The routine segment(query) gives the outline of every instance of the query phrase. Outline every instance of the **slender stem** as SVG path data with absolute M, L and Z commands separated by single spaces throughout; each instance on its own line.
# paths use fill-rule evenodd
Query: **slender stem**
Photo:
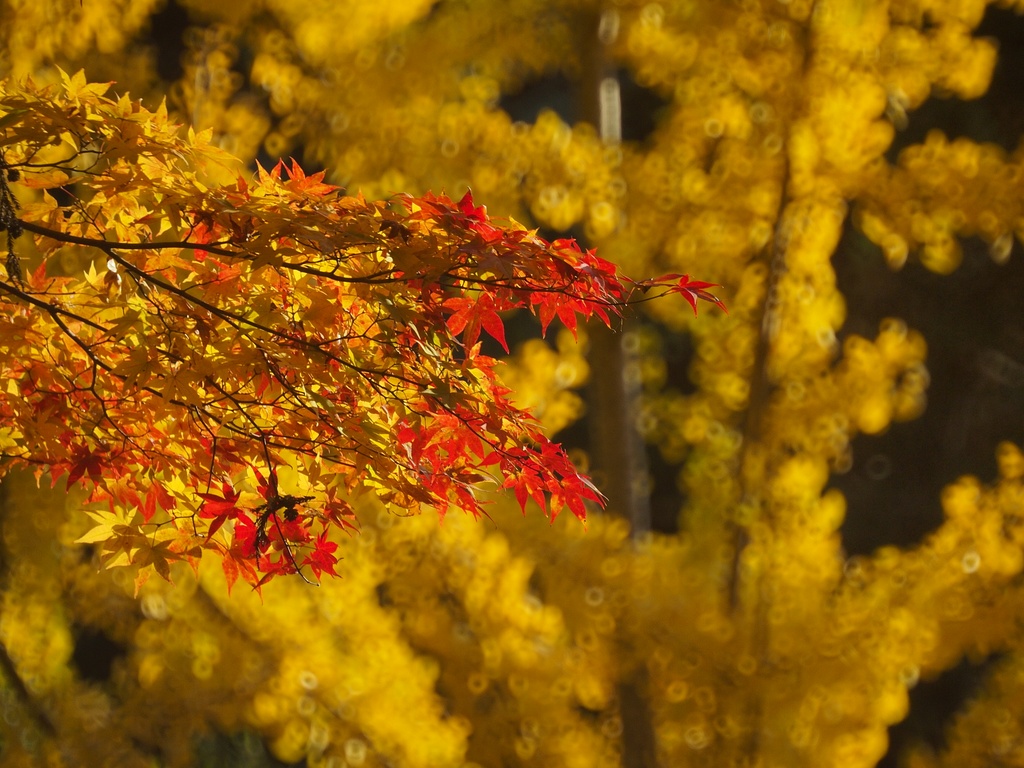
M 13 691 L 24 711 L 41 733 L 50 738 L 56 738 L 58 734 L 55 725 L 40 703 L 28 688 L 20 674 L 4 643 L 0 641 L 0 673 Z M 7 487 L 0 482 L 0 518 L 5 517 L 9 511 L 7 500 Z M 6 552 L 0 552 L 0 573 L 4 582 L 9 582 L 11 575 L 8 565 Z

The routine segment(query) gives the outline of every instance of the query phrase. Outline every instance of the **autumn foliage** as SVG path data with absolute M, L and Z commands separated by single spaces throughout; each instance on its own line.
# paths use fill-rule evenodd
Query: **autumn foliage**
M 524 509 L 530 498 L 553 517 L 566 507 L 579 519 L 602 497 L 528 414 L 512 404 L 479 340 L 485 333 L 508 351 L 502 313 L 526 308 L 547 328 L 556 318 L 575 333 L 578 322 L 595 316 L 606 323 L 653 288 L 683 294 L 695 311 L 698 299 L 720 304 L 704 283 L 679 274 L 636 283 L 618 274 L 615 266 L 569 240 L 546 241 L 514 221 L 495 222 L 468 192 L 456 203 L 443 195 L 399 196 L 379 203 L 344 194 L 292 161 L 224 187 L 204 182 L 205 169 L 229 160 L 204 134 L 182 133 L 162 106 L 153 113 L 125 96 L 113 100 L 79 73 L 46 90 L 8 82 L 0 85 L 0 163 L 4 172 L 1 217 L 8 236 L 7 280 L 0 282 L 3 391 L 0 395 L 2 469 L 27 464 L 70 487 L 86 485 L 97 525 L 80 540 L 98 545 L 108 564 L 137 564 L 140 584 L 152 570 L 166 577 L 173 561 L 197 562 L 203 549 L 220 553 L 227 578 L 259 586 L 278 573 L 334 574 L 337 555 L 333 532 L 357 527 L 350 498 L 367 490 L 403 514 L 433 507 L 443 516 L 451 505 L 480 516 L 494 493 L 508 488 Z

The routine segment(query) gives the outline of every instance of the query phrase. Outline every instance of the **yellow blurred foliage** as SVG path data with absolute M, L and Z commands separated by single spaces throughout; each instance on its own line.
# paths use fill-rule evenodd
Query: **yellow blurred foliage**
M 637 426 L 679 473 L 686 501 L 678 534 L 631 536 L 628 524 L 612 515 L 548 523 L 496 498 L 491 521 L 392 517 L 364 502 L 361 533 L 342 543 L 342 577 L 315 588 L 278 578 L 259 596 L 238 590 L 229 597 L 218 567 L 174 574 L 174 584 L 150 581 L 135 599 L 128 571 L 97 572 L 61 492 L 38 490 L 30 476 L 5 479 L 0 637 L 9 660 L 0 697 L 0 765 L 193 765 L 196 740 L 211 732 L 257 732 L 277 759 L 317 766 L 620 766 L 633 716 L 623 687 L 637 687 L 648 709 L 658 763 L 665 766 L 874 766 L 887 750 L 887 728 L 907 716 L 909 688 L 969 658 L 1005 653 L 978 697 L 959 715 L 942 754 L 919 750 L 905 758 L 914 767 L 1024 765 L 1022 658 L 1024 455 L 1008 442 L 995 447 L 1001 474 L 991 486 L 963 477 L 941 495 L 944 523 L 917 546 L 847 559 L 838 531 L 848 509 L 829 477 L 851 466 L 850 440 L 922 414 L 929 382 L 926 339 L 899 318 L 884 319 L 874 337 L 838 336 L 848 313 L 831 259 L 851 219 L 895 270 L 914 258 L 939 275 L 954 272 L 962 259 L 959 237 L 979 236 L 1001 264 L 1024 233 L 1024 155 L 934 132 L 890 162 L 885 154 L 912 112 L 934 93 L 969 100 L 986 92 L 996 58 L 995 45 L 972 35 L 988 4 L 982 0 L 615 0 L 479 0 L 473 3 L 179 2 L 192 20 L 177 82 L 160 83 L 152 52 L 135 44 L 157 2 L 0 1 L 0 60 L 7 71 L 43 79 L 80 63 L 138 93 L 166 93 L 173 110 L 243 159 L 299 153 L 366 197 L 468 187 L 492 211 L 561 231 L 574 228 L 631 275 L 688 272 L 719 283 L 730 312 L 693 315 L 682 301 L 653 302 L 649 314 L 694 343 L 690 393 L 669 389 L 658 338 L 637 332 L 638 377 L 647 391 Z M 595 127 L 543 111 L 531 122 L 514 121 L 498 101 L 545 72 L 578 76 L 587 65 L 579 30 L 600 14 L 610 57 L 665 102 L 652 134 L 642 143 L 607 141 Z M 517 399 L 554 433 L 583 416 L 577 389 L 589 376 L 585 342 L 565 334 L 520 345 L 501 372 Z M 82 630 L 100 631 L 124 648 L 104 684 L 83 679 L 71 659 Z

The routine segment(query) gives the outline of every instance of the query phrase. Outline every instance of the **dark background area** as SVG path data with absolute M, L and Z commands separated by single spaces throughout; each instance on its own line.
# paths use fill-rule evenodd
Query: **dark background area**
M 854 463 L 851 471 L 833 480 L 846 496 L 849 510 L 841 533 L 848 554 L 865 554 L 882 545 L 912 546 L 941 523 L 940 493 L 944 486 L 969 473 L 988 483 L 996 477 L 995 448 L 1000 441 L 1024 442 L 1024 252 L 1016 241 L 1010 259 L 1002 266 L 991 259 L 986 243 L 973 238 L 963 242 L 964 262 L 951 276 L 937 276 L 911 260 L 900 272 L 890 272 L 877 248 L 851 228 L 833 258 L 839 285 L 851 313 L 843 332 L 874 336 L 881 318 L 899 316 L 928 339 L 927 365 L 930 375 L 927 411 L 917 420 L 892 426 L 884 435 L 858 437 L 853 443 Z M 977 101 L 933 98 L 909 116 L 909 123 L 890 152 L 893 157 L 905 146 L 922 141 L 927 131 L 938 128 L 950 137 L 995 143 L 1012 153 L 1024 135 L 1024 16 L 990 5 L 976 35 L 993 38 L 999 42 L 999 58 L 989 92 Z M 937 751 L 944 745 L 944 732 L 957 712 L 976 692 L 998 656 L 973 663 L 967 660 L 932 680 L 924 679 L 910 691 L 909 717 L 890 729 L 890 748 L 880 768 L 897 768 L 900 754 L 912 743 L 925 743 Z

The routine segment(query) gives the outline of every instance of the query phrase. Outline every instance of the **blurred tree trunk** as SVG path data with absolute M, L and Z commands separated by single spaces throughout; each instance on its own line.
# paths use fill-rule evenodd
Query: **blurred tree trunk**
M 644 441 L 637 428 L 637 416 L 641 389 L 636 348 L 633 343 L 637 321 L 627 313 L 620 329 L 610 329 L 597 322 L 588 326 L 590 377 L 588 407 L 591 443 L 590 456 L 592 467 L 608 500 L 608 510 L 629 520 L 633 539 L 651 530 L 648 469 Z M 589 14 L 580 27 L 581 36 L 580 47 L 582 64 L 581 101 L 583 119 L 597 127 L 602 139 L 610 145 L 621 141 L 622 116 L 618 76 L 607 51 L 618 31 L 618 16 L 614 9 L 606 8 Z M 653 768 L 657 766 L 655 733 L 646 697 L 647 669 L 641 664 L 625 671 L 618 692 L 620 714 L 622 721 L 622 763 L 625 768 Z

